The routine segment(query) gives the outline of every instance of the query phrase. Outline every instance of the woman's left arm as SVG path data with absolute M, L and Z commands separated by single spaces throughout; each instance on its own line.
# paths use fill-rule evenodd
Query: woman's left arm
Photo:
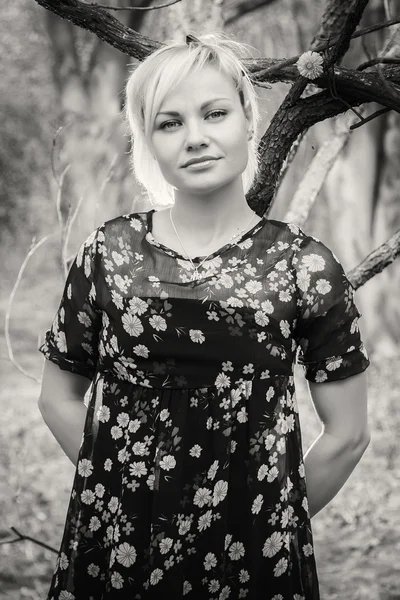
M 311 397 L 318 416 L 322 423 L 322 431 L 305 454 L 305 466 L 309 509 L 311 518 L 331 501 L 342 487 L 360 460 L 370 441 L 367 412 L 367 374 L 363 372 L 344 379 L 321 383 L 309 382 Z

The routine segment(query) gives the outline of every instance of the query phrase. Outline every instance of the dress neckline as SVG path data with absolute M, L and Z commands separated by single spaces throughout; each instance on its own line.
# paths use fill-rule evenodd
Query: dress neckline
M 210 260 L 215 257 L 223 253 L 232 247 L 237 245 L 259 232 L 268 221 L 267 217 L 263 215 L 260 221 L 255 224 L 252 228 L 238 237 L 233 241 L 227 243 L 207 256 Z M 152 232 L 153 224 L 153 216 L 157 209 L 152 209 L 145 213 L 146 217 L 146 239 L 153 245 L 161 249 L 171 256 L 187 261 L 189 259 L 178 252 L 154 239 Z M 192 262 L 200 261 L 206 257 L 206 255 L 200 255 L 202 256 L 191 257 Z

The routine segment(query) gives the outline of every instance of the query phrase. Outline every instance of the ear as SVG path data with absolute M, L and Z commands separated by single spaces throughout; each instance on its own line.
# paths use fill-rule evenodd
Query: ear
M 251 105 L 249 100 L 247 99 L 244 104 L 243 108 L 246 120 L 249 127 L 253 127 L 253 113 Z

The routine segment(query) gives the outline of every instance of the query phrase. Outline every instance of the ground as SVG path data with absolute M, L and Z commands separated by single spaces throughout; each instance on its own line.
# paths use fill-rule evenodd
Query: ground
M 400 412 L 397 401 L 400 387 L 399 356 L 381 361 L 375 356 L 369 369 L 369 406 L 372 440 L 364 456 L 349 480 L 333 501 L 312 520 L 322 600 L 400 600 L 400 465 L 398 447 Z M 20 373 L 7 359 L 7 349 L 2 335 L 0 370 L 1 384 L 0 391 L 0 515 L 0 542 L 12 538 L 11 525 L 22 533 L 56 548 L 60 543 L 74 469 L 43 422 L 37 406 L 39 384 Z M 11 331 L 15 356 L 27 371 L 40 378 L 43 357 L 36 351 L 38 339 L 49 325 L 56 307 L 62 283 L 61 277 L 40 277 L 47 284 L 33 285 L 28 276 L 17 294 L 11 316 Z M 15 543 L 0 545 L 0 600 L 44 600 L 57 555 L 28 540 Z M 305 450 L 319 433 L 319 425 L 310 400 L 306 383 L 300 372 L 296 372 L 296 384 Z M 3 321 L 8 297 L 0 298 L 0 316 Z

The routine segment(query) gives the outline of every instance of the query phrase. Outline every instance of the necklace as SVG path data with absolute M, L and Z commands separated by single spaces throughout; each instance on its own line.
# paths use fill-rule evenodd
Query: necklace
M 184 251 L 192 266 L 193 270 L 191 277 L 191 281 L 195 281 L 202 278 L 198 271 L 212 253 L 207 256 L 196 266 L 191 258 L 190 258 L 188 253 L 183 244 L 177 231 L 174 223 L 172 217 L 172 206 L 169 211 L 170 220 L 176 235 Z M 234 239 L 240 236 L 247 228 L 253 220 L 256 215 L 253 211 L 253 215 L 247 224 L 239 233 L 235 234 L 228 240 L 227 245 Z

